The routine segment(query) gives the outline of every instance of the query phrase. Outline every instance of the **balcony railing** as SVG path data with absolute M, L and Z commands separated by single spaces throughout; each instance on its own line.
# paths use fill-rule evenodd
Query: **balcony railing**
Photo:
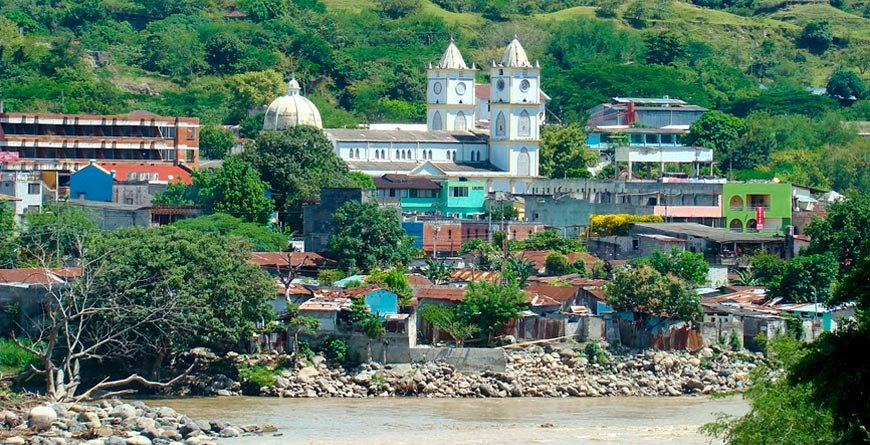
M 748 205 L 746 206 L 731 206 L 728 208 L 732 211 L 754 211 L 758 208 L 761 208 L 765 210 L 770 210 L 772 206 L 768 205 Z

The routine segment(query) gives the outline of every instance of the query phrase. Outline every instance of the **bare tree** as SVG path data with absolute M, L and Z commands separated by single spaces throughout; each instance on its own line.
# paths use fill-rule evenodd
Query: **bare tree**
M 98 393 L 100 398 L 132 393 L 132 389 L 115 389 L 135 383 L 149 387 L 167 387 L 177 382 L 192 369 L 192 365 L 183 373 L 165 382 L 152 381 L 135 374 L 116 380 L 107 377 L 80 393 L 82 364 L 89 361 L 101 361 L 120 358 L 132 359 L 159 345 L 149 344 L 152 340 L 141 332 L 149 330 L 177 330 L 184 327 L 170 325 L 178 322 L 172 315 L 185 310 L 178 295 L 167 294 L 164 298 L 146 300 L 148 303 L 137 303 L 135 298 L 125 298 L 126 294 L 156 279 L 152 277 L 140 276 L 131 280 L 122 288 L 104 280 L 106 269 L 114 266 L 109 257 L 113 251 L 108 251 L 102 257 L 90 259 L 80 258 L 81 275 L 67 282 L 56 284 L 50 279 L 47 288 L 47 300 L 42 314 L 31 329 L 22 333 L 27 342 L 13 336 L 13 341 L 21 348 L 37 356 L 42 364 L 41 369 L 33 366 L 33 371 L 44 376 L 46 396 L 55 401 L 91 399 Z M 51 268 L 42 267 L 48 277 L 52 275 Z M 87 243 L 83 240 L 79 240 L 82 246 Z

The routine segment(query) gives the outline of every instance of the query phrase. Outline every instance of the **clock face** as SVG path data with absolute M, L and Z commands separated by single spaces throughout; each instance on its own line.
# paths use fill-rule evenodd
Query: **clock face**
M 455 88 L 455 91 L 457 95 L 464 95 L 466 91 L 466 84 L 464 83 L 458 83 Z
M 500 91 L 504 90 L 505 86 L 505 81 L 502 79 L 498 79 L 497 83 L 496 84 L 498 90 Z
M 442 86 L 440 82 L 436 82 L 433 86 L 433 90 L 435 94 L 440 94 L 442 91 Z
M 530 81 L 523 79 L 520 84 L 520 89 L 522 92 L 526 92 L 528 91 L 530 87 Z

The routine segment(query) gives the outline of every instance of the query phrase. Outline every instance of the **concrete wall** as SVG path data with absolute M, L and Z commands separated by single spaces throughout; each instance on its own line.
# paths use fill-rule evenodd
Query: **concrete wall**
M 730 320 L 728 321 L 720 320 L 709 322 L 704 322 L 700 323 L 700 328 L 703 339 L 705 345 L 711 345 L 720 343 L 720 339 L 730 345 L 732 335 L 737 337 L 742 349 L 744 342 L 744 322 L 737 320 Z
M 439 347 L 427 348 L 418 347 L 410 349 L 411 362 L 438 361 L 448 363 L 456 368 L 459 372 L 470 373 L 477 373 L 489 370 L 503 373 L 506 369 L 506 360 L 504 350 L 491 348 L 437 348 Z
M 550 197 L 526 197 L 525 202 L 525 216 L 528 221 L 532 221 L 559 228 L 566 237 L 576 237 L 583 233 L 592 214 L 619 214 L 624 213 L 636 215 L 653 214 L 653 207 L 644 207 L 628 204 L 610 204 L 594 203 L 571 196 L 558 199 Z
M 565 335 L 575 335 L 574 340 L 579 341 L 594 341 L 606 339 L 606 328 L 604 318 L 595 316 L 587 316 L 566 321 L 565 331 Z
M 150 206 L 155 194 L 166 190 L 168 184 L 156 183 L 130 182 L 120 182 L 114 184 L 112 201 L 117 203 L 141 206 Z
M 305 240 L 305 251 L 312 252 L 320 252 L 325 251 L 329 238 L 333 231 L 332 222 L 332 216 L 335 211 L 348 201 L 367 202 L 374 200 L 372 191 L 359 188 L 325 188 L 321 190 L 320 202 L 316 204 L 303 206 L 303 228 Z
M 117 205 L 113 203 L 108 203 L 104 206 L 97 202 L 70 200 L 69 203 L 84 211 L 86 216 L 91 220 L 102 230 L 114 230 L 119 228 L 134 227 L 151 227 L 151 214 L 149 210 L 132 206 Z
M 35 321 L 41 319 L 43 312 L 43 305 L 51 301 L 50 290 L 46 287 L 36 285 L 25 287 L 6 285 L 0 285 L 0 336 L 6 337 L 10 330 L 31 330 Z

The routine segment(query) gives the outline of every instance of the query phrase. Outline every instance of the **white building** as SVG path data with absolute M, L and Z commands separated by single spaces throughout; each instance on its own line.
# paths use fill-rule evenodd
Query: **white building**
M 337 153 L 348 165 L 350 169 L 374 176 L 390 173 L 428 176 L 445 179 L 467 177 L 488 181 L 490 190 L 522 193 L 529 181 L 539 176 L 539 133 L 545 117 L 545 96 L 540 90 L 540 67 L 531 63 L 518 39 L 514 36 L 499 62 L 493 62 L 489 72 L 494 85 L 489 90 L 485 117 L 496 116 L 491 123 L 480 119 L 479 89 L 475 79 L 476 67 L 467 65 L 455 43 L 451 41 L 438 63 L 427 70 L 427 115 L 426 130 L 332 129 L 325 130 Z
M 6 204 L 14 207 L 16 219 L 20 220 L 27 211 L 37 211 L 42 207 L 45 195 L 49 190 L 44 184 L 41 177 L 41 172 L 37 171 L 26 172 L 16 171 L 0 171 L 0 195 L 4 195 L 14 198 Z

